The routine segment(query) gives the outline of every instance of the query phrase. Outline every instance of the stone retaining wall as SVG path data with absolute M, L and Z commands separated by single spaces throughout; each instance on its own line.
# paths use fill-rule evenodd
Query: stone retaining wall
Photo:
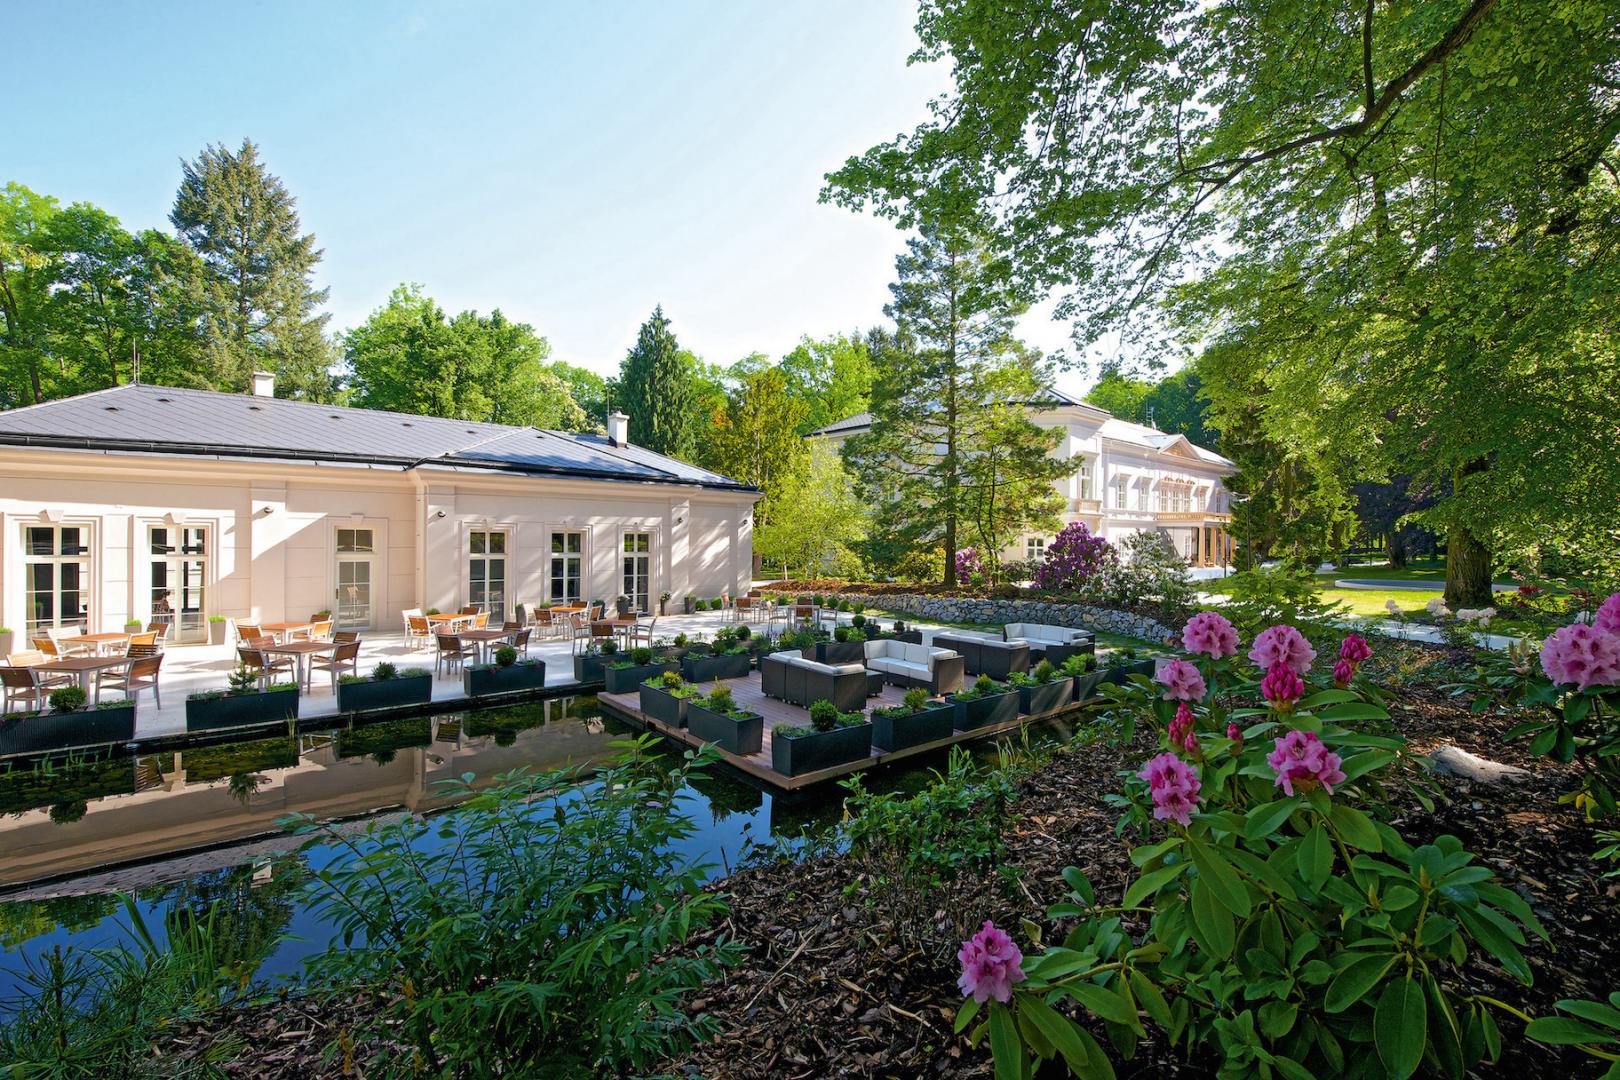
M 891 594 L 875 595 L 841 591 L 836 594 L 839 599 L 906 614 L 930 621 L 980 623 L 998 625 L 1014 622 L 1041 623 L 1116 633 L 1158 643 L 1168 643 L 1179 633 L 1154 617 L 1132 612 L 1083 604 L 962 597 L 945 597 L 920 594 Z

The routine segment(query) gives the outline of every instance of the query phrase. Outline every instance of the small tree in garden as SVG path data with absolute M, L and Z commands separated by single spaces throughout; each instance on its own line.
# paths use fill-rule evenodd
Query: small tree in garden
M 1529 985 L 1525 932 L 1546 937 L 1527 903 L 1448 835 L 1413 847 L 1385 819 L 1391 788 L 1408 780 L 1405 740 L 1358 727 L 1387 719 L 1380 695 L 1358 672 L 1372 651 L 1356 634 L 1344 638 L 1329 676 L 1313 675 L 1316 651 L 1296 628 L 1282 623 L 1258 634 L 1242 666 L 1238 633 L 1220 614 L 1204 611 L 1190 620 L 1181 639 L 1188 655 L 1165 664 L 1152 682 L 1138 674 L 1117 698 L 1117 711 L 1157 731 L 1161 749 L 1128 782 L 1119 829 L 1150 837 L 1130 854 L 1137 874 L 1117 903 L 1103 903 L 1078 867 L 1064 870 L 1072 901 L 1052 908 L 1051 918 L 1078 920 L 1057 944 L 1032 957 L 989 921 L 962 945 L 958 1031 L 980 1019 L 972 1038 L 988 1033 L 998 1078 L 1029 1076 L 1030 1060 L 1060 1057 L 1078 1076 L 1112 1076 L 1108 1050 L 1054 1005 L 1066 1002 L 1101 1020 L 1116 1054 L 1130 1058 L 1149 1021 L 1192 1060 L 1212 1062 L 1220 1078 L 1339 1076 L 1405 1079 L 1421 1068 L 1455 1079 L 1501 1052 L 1495 1009 L 1525 1015 L 1495 998 L 1469 991 L 1461 967 L 1480 956 Z
M 1118 556 L 1111 544 L 1105 539 L 1092 533 L 1083 522 L 1073 522 L 1064 527 L 1046 548 L 1044 562 L 1035 570 L 1034 583 L 1037 588 L 1052 591 L 1077 591 L 1101 570 L 1117 564 Z

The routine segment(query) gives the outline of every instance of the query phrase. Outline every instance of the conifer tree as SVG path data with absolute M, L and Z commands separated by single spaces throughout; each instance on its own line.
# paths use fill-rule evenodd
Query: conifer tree
M 622 363 L 614 406 L 629 415 L 629 441 L 657 452 L 688 459 L 693 456 L 695 391 L 691 357 L 683 355 L 660 304 L 640 329 L 635 346 L 630 349 Z

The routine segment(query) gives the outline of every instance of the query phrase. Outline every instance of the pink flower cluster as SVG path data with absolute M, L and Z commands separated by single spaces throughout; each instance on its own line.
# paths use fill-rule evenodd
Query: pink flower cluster
M 1300 676 L 1306 675 L 1316 656 L 1315 650 L 1297 629 L 1287 624 L 1280 624 L 1269 628 L 1257 636 L 1248 657 L 1261 669 L 1269 672 L 1280 664 Z
M 1295 704 L 1304 695 L 1304 685 L 1298 674 L 1283 662 L 1277 662 L 1269 668 L 1260 685 L 1261 694 L 1277 712 L 1291 712 Z
M 1185 626 L 1183 633 L 1183 645 L 1188 652 L 1206 655 L 1214 659 L 1221 659 L 1235 655 L 1239 644 L 1239 636 L 1234 626 L 1224 616 L 1212 611 L 1205 611 L 1194 615 Z
M 1244 741 L 1244 737 L 1243 732 L 1239 725 L 1235 722 L 1229 722 L 1226 732 L 1226 737 L 1234 743 L 1234 752 L 1241 751 Z
M 1189 701 L 1203 700 L 1207 687 L 1202 674 L 1196 666 L 1186 660 L 1172 659 L 1161 665 L 1155 675 L 1155 679 L 1165 688 L 1163 696 L 1166 700 Z
M 1342 641 L 1338 660 L 1333 667 L 1333 678 L 1336 685 L 1341 688 L 1347 687 L 1353 678 L 1361 663 L 1370 658 L 1372 654 L 1371 648 L 1365 639 L 1355 634 L 1349 634 Z
M 1620 634 L 1604 632 L 1595 625 L 1575 623 L 1555 631 L 1542 646 L 1539 656 L 1543 670 L 1554 684 L 1572 685 L 1580 691 L 1596 686 L 1620 686 Z
M 1201 758 L 1201 748 L 1194 731 L 1195 718 L 1190 706 L 1184 701 L 1178 705 L 1176 713 L 1167 730 L 1168 741 L 1172 752 L 1182 751 L 1195 760 Z
M 1608 597 L 1599 607 L 1595 613 L 1592 624 L 1595 629 L 1611 635 L 1620 636 L 1620 591 Z
M 957 983 L 963 995 L 981 1003 L 992 997 L 1004 1004 L 1010 1000 L 1012 987 L 1027 978 L 1021 967 L 1022 953 L 1009 936 L 994 926 L 992 921 L 986 919 L 980 930 L 962 944 L 958 954 L 963 969 Z
M 1296 730 L 1274 740 L 1274 750 L 1267 758 L 1267 762 L 1276 773 L 1276 782 L 1290 797 L 1301 791 L 1309 791 L 1319 783 L 1328 794 L 1333 794 L 1333 785 L 1344 782 L 1346 778 L 1340 767 L 1341 759 L 1339 755 L 1328 750 L 1315 733 Z
M 1200 799 L 1199 794 L 1201 783 L 1194 768 L 1173 753 L 1162 753 L 1149 760 L 1137 776 L 1148 781 L 1154 805 L 1153 817 L 1158 820 L 1173 820 L 1185 826 L 1190 824 L 1190 816 Z

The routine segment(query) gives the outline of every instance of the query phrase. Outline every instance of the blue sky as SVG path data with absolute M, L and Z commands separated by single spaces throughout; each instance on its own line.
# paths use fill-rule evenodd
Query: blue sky
M 912 5 L 890 1 L 682 3 L 495 3 L 13 4 L 7 14 L 9 113 L 0 146 L 0 182 L 15 180 L 45 194 L 102 205 L 130 227 L 166 226 L 182 159 L 210 143 L 252 138 L 298 200 L 303 222 L 326 251 L 319 273 L 337 329 L 362 321 L 400 281 L 418 281 L 449 310 L 499 308 L 545 334 L 556 357 L 611 372 L 655 303 L 662 303 L 684 347 L 726 364 L 756 349 L 778 357 L 803 334 L 818 336 L 877 323 L 903 237 L 889 222 L 816 203 L 823 175 L 847 157 L 916 124 L 949 77 L 943 66 L 905 66 L 915 43 Z M 1040 313 L 1024 319 L 1023 336 L 1044 349 L 1064 347 L 1068 330 Z

